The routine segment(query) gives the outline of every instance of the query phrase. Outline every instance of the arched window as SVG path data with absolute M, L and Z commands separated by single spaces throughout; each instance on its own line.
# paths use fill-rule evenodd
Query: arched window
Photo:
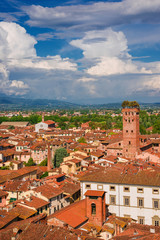
M 91 206 L 91 213 L 92 215 L 96 215 L 96 204 L 92 203 Z

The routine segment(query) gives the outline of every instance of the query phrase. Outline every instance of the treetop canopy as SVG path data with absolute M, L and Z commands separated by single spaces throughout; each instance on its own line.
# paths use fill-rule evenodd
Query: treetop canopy
M 140 105 L 135 101 L 123 101 L 122 106 L 122 108 L 136 108 L 140 109 Z

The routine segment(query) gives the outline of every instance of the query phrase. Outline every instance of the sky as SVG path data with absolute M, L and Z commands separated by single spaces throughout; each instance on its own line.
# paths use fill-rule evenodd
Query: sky
M 107 1 L 80 0 L 0 0 L 0 95 L 28 98 L 54 99 L 76 103 L 93 104 L 116 102 L 120 102 L 124 100 L 135 100 L 141 102 L 160 102 L 160 0 L 105 0 Z

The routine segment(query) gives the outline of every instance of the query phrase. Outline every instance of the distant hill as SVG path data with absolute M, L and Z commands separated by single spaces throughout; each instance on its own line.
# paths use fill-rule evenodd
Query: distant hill
M 59 100 L 43 99 L 29 99 L 14 97 L 6 96 L 3 94 L 0 98 L 0 110 L 29 110 L 29 109 L 33 110 L 37 110 L 64 109 L 80 109 L 84 108 L 91 109 L 120 109 L 121 107 L 121 102 L 117 103 L 96 104 L 87 104 L 85 105 L 72 103 Z M 160 103 L 139 103 L 141 109 L 156 109 L 160 108 Z
M 1 111 L 3 109 L 21 109 L 44 109 L 42 108 L 49 109 L 64 109 L 79 108 L 80 106 L 80 105 L 67 102 L 58 100 L 40 99 L 26 99 L 22 98 L 6 97 L 0 97 L 0 107 Z

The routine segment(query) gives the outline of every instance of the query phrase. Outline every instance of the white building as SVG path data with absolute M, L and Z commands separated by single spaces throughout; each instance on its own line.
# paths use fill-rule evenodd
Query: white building
M 35 124 L 35 132 L 39 132 L 39 130 L 44 130 L 53 129 L 55 126 L 55 122 L 51 120 L 46 120 L 48 121 L 43 121 L 39 123 Z
M 84 176 L 80 178 L 81 184 L 81 188 L 82 198 L 86 198 L 84 196 L 85 192 L 89 189 L 94 190 L 102 190 L 106 192 L 106 202 L 109 206 L 109 212 L 117 216 L 124 217 L 130 217 L 138 221 L 138 223 L 151 225 L 160 226 L 160 173 L 152 169 L 140 171 L 136 174 L 132 173 L 127 174 L 120 171 L 109 168 L 110 169 L 93 171 L 92 173 L 88 173 Z

